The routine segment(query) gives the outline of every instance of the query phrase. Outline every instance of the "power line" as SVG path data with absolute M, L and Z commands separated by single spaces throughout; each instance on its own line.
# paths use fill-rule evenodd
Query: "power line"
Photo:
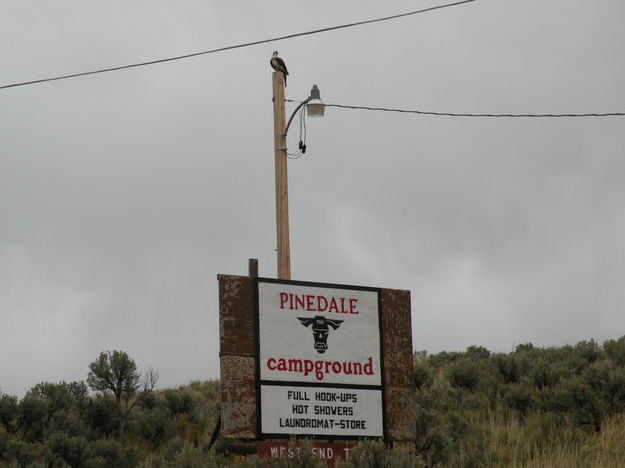
M 436 116 L 459 117 L 515 118 L 549 118 L 594 117 L 602 117 L 625 116 L 625 112 L 589 113 L 546 114 L 500 114 L 478 113 L 461 113 L 439 112 L 380 107 L 358 106 L 335 104 L 325 104 L 325 107 L 333 107 L 347 109 L 377 111 L 404 113 Z M 300 102 L 287 99 L 286 102 Z
M 472 2 L 477 0 L 463 0 L 456 2 L 432 7 L 385 17 L 339 25 L 298 33 L 234 45 L 214 49 L 161 59 L 89 71 L 16 83 L 0 86 L 0 89 L 4 89 L 41 83 L 109 72 L 151 65 L 173 61 L 240 48 L 289 39 L 341 29 L 395 19 Z

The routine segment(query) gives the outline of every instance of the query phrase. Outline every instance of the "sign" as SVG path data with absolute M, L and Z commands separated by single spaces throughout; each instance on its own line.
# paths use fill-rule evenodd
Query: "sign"
M 383 432 L 381 391 L 349 388 L 271 386 L 261 385 L 262 427 L 263 432 L 275 434 L 282 433 L 301 435 L 323 435 L 332 434 L 338 436 L 381 436 Z
M 384 435 L 383 413 L 382 366 L 379 289 L 262 279 L 257 280 L 258 331 L 258 368 L 260 395 L 260 431 L 262 435 L 274 437 L 293 434 L 326 437 L 380 437 Z
M 416 420 L 412 351 L 410 291 L 396 289 L 347 286 L 219 274 L 219 315 L 222 436 L 229 439 L 249 440 L 284 439 L 295 433 L 313 439 L 346 440 L 364 437 L 383 437 L 386 442 L 412 443 L 416 438 Z
M 313 454 L 325 462 L 327 466 L 333 467 L 337 461 L 343 462 L 349 459 L 351 450 L 357 445 L 355 442 L 327 443 L 313 442 L 310 447 Z M 280 459 L 294 459 L 298 457 L 302 449 L 301 444 L 294 444 L 287 442 L 256 442 L 257 454 L 260 458 L 271 460 Z

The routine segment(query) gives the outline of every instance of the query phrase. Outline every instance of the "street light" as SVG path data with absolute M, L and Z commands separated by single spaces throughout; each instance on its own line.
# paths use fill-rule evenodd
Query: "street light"
M 291 123 L 297 112 L 306 104 L 308 116 L 317 117 L 324 115 L 325 106 L 320 98 L 320 93 L 317 85 L 313 85 L 310 96 L 296 107 L 286 126 L 285 123 L 284 77 L 281 72 L 273 72 L 272 80 L 273 84 L 274 130 L 275 176 L 276 200 L 277 262 L 277 279 L 291 280 L 289 227 L 288 212 L 288 184 L 286 136 Z
M 320 92 L 316 84 L 312 86 L 310 97 L 308 98 L 307 109 L 307 113 L 309 117 L 320 117 L 324 116 L 325 106 L 320 97 Z
M 299 104 L 295 109 L 289 119 L 284 132 L 284 136 L 286 137 L 291 124 L 295 116 L 302 106 L 306 105 L 307 115 L 310 117 L 324 117 L 325 105 L 320 97 L 320 92 L 317 85 L 315 83 L 311 90 L 310 95 L 307 99 Z

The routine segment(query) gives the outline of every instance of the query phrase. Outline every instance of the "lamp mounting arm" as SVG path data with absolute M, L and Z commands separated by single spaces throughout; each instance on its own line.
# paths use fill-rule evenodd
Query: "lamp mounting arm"
M 285 137 L 286 137 L 288 133 L 288 129 L 289 129 L 293 119 L 299 110 L 311 100 L 310 96 L 309 98 L 299 104 L 295 109 L 289 119 L 285 129 L 284 136 Z

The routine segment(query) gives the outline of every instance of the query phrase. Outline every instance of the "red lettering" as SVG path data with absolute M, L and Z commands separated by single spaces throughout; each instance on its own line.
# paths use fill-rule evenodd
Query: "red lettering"
M 309 374 L 314 369 L 314 365 L 313 361 L 308 360 L 304 360 L 304 374 L 305 376 Z
M 316 361 L 315 364 L 315 376 L 317 380 L 322 380 L 324 375 L 322 370 L 323 370 L 324 361 Z
M 351 298 L 316 295 L 309 295 L 303 294 L 299 295 L 285 292 L 279 292 L 279 308 L 282 309 L 298 310 L 302 309 L 313 312 L 326 312 L 348 314 L 359 314 L 357 298 Z
M 339 361 L 308 360 L 277 358 L 269 358 L 266 362 L 266 366 L 270 371 L 277 372 L 302 373 L 306 376 L 312 374 L 316 380 L 323 380 L 325 375 L 333 373 L 338 375 L 342 374 L 349 375 L 374 375 L 373 359 L 370 355 L 366 361 L 361 362 Z

